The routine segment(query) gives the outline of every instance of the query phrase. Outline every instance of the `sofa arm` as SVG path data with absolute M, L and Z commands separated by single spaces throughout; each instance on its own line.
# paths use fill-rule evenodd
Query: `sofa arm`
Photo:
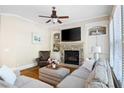
M 17 77 L 20 76 L 20 70 L 16 69 L 18 70 L 14 70 L 14 74 L 15 73 Z

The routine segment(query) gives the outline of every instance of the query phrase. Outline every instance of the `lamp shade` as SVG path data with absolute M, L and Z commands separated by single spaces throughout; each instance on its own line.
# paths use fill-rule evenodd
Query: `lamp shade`
M 101 47 L 100 46 L 96 46 L 94 49 L 94 53 L 101 53 Z

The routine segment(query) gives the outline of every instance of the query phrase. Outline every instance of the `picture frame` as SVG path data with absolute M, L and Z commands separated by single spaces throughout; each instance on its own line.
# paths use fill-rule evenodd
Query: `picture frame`
M 41 42 L 41 35 L 38 33 L 32 33 L 32 43 L 35 44 L 40 44 Z
M 54 36 L 54 41 L 55 41 L 59 42 L 60 40 L 60 33 L 55 33 Z

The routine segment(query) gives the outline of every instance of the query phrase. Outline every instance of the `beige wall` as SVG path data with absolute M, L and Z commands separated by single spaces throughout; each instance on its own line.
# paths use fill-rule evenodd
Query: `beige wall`
M 37 56 L 38 58 L 38 51 L 41 50 L 50 50 L 50 34 L 48 29 L 41 25 L 36 24 L 32 22 L 30 22 L 21 18 L 22 17 L 8 16 L 1 16 L 1 22 L 0 26 L 1 28 L 0 37 L 1 35 L 0 42 L 0 62 L 1 64 L 5 64 L 11 67 L 18 67 L 26 65 L 34 64 L 34 60 Z M 32 33 L 39 33 L 41 36 L 41 43 L 39 44 L 33 44 L 32 41 Z

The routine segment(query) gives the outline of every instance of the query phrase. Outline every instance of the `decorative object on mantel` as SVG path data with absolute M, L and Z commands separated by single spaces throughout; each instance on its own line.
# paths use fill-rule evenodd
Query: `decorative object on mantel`
M 60 50 L 60 33 L 55 33 L 53 37 L 53 51 L 55 52 L 59 52 Z
M 56 9 L 56 7 L 52 7 L 53 11 L 52 9 L 52 13 L 51 16 L 45 16 L 39 15 L 39 17 L 49 18 L 49 20 L 45 22 L 47 23 L 52 22 L 53 24 L 57 23 L 57 22 L 61 24 L 63 22 L 58 19 L 66 19 L 70 17 L 68 16 L 57 16 L 56 12 L 57 13 L 58 12 L 54 9 Z
M 35 44 L 40 44 L 41 42 L 41 35 L 38 33 L 32 33 L 32 43 Z

